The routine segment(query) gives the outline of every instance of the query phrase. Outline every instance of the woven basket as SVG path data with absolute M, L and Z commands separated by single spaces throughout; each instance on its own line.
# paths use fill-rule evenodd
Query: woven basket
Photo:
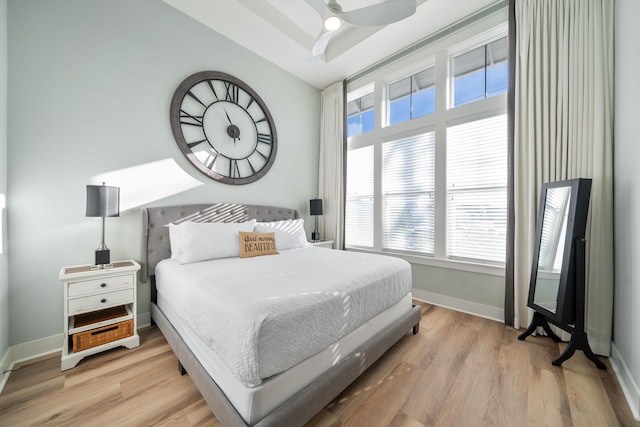
M 73 352 L 77 352 L 101 345 L 107 343 L 131 336 L 133 335 L 133 319 L 82 332 L 74 334 L 72 337 L 73 343 Z

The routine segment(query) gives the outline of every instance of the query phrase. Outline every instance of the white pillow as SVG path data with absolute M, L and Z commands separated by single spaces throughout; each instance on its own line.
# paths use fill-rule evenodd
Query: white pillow
M 256 223 L 255 219 L 240 223 L 207 223 L 185 222 L 181 224 L 169 226 L 171 253 L 171 258 L 182 264 L 221 258 L 239 257 L 240 253 L 239 236 L 239 231 L 252 232 Z
M 255 226 L 254 231 L 261 233 L 275 232 L 276 239 L 276 243 L 278 250 L 283 250 L 310 246 L 310 243 L 307 241 L 303 218 L 302 219 L 287 220 L 268 222 L 258 222 Z

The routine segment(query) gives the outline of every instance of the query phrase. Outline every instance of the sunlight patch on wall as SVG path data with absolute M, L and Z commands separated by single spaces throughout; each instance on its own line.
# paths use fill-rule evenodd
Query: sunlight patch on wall
M 188 190 L 204 184 L 189 175 L 172 159 L 165 159 L 159 161 L 148 163 L 95 175 L 91 179 L 91 184 L 97 185 L 103 182 L 107 185 L 120 187 L 120 213 Z

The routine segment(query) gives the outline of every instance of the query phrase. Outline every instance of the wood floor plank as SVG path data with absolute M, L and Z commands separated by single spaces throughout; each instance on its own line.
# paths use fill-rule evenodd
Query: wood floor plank
M 572 420 L 576 426 L 613 426 L 618 425 L 618 420 L 600 378 L 598 370 L 582 351 L 577 351 L 573 356 L 562 364 L 571 413 Z M 598 402 L 597 408 L 589 402 Z M 565 343 L 561 348 L 564 349 Z
M 328 411 L 324 409 L 317 414 L 307 423 L 305 427 L 336 427 L 340 426 L 340 420 Z
M 634 419 L 608 361 L 602 358 L 609 370 L 600 372 L 580 351 L 560 367 L 551 366 L 551 360 L 559 355 L 566 344 L 558 344 L 546 337 L 529 337 L 524 342 L 516 339 L 520 332 L 496 322 L 422 303 L 422 319 L 419 335 L 407 334 L 366 372 L 310 421 L 306 427 L 392 426 L 397 427 L 457 426 L 522 426 L 640 426 Z M 180 376 L 177 371 L 177 359 L 157 328 L 149 328 L 140 332 L 141 346 L 134 349 L 116 349 L 84 359 L 73 369 L 61 372 L 59 354 L 22 363 L 20 369 L 12 373 L 0 397 L 0 426 L 81 426 L 92 425 L 216 427 L 220 426 L 188 375 Z
M 483 414 L 491 396 L 497 387 L 497 366 L 495 362 L 499 357 L 500 346 L 495 344 L 501 342 L 504 326 L 492 321 L 484 319 L 479 319 L 474 322 L 477 329 L 477 338 L 474 342 L 473 349 L 461 365 L 457 380 L 453 385 L 444 408 L 436 419 L 436 425 L 458 425 L 463 426 L 480 425 L 481 418 L 478 414 Z M 459 408 L 464 408 L 463 412 Z
M 559 425 L 568 426 L 572 425 L 571 413 L 570 408 L 567 404 L 566 391 L 558 381 L 556 376 L 552 371 L 531 366 L 528 368 L 529 374 L 529 383 L 527 399 L 527 425 L 531 426 L 540 425 Z
M 349 407 L 350 411 L 343 411 L 339 418 L 344 425 L 358 427 L 360 426 L 365 427 L 376 425 L 389 425 L 404 403 L 415 386 L 419 377 L 415 373 L 416 368 L 405 362 L 399 362 L 389 374 L 375 384 L 367 391 L 361 395 L 364 397 L 360 405 Z
M 220 427 L 221 425 L 218 420 L 211 416 L 211 410 L 203 399 L 200 399 L 184 409 L 190 427 Z
M 425 331 L 424 334 L 430 334 L 432 339 L 428 343 L 430 348 L 435 352 L 429 364 L 421 363 L 424 367 L 419 384 L 408 398 L 403 407 L 402 412 L 426 425 L 434 425 L 440 416 L 442 411 L 446 409 L 446 402 L 454 386 L 459 379 L 462 367 L 467 359 L 480 336 L 477 330 L 477 326 L 470 322 L 470 315 L 457 314 L 449 310 L 438 308 L 433 313 L 443 313 L 448 320 L 447 326 L 442 326 L 440 333 L 432 333 Z M 421 327 L 420 335 L 424 329 L 429 329 L 431 324 L 425 322 L 425 327 Z
M 509 425 L 511 421 L 520 417 L 527 412 L 528 389 L 529 371 L 522 366 L 528 366 L 529 353 L 527 344 L 517 340 L 519 332 L 511 328 L 504 328 L 497 362 L 496 377 L 496 386 L 489 399 L 482 418 L 483 425 L 499 427 Z

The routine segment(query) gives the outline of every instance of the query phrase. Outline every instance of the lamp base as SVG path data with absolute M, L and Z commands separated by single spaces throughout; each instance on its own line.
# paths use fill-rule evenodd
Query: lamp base
M 95 265 L 101 265 L 110 264 L 110 250 L 108 249 L 97 249 L 95 252 Z
M 315 231 L 313 232 L 312 233 L 312 241 L 316 242 L 320 240 L 320 235 L 319 231 Z

